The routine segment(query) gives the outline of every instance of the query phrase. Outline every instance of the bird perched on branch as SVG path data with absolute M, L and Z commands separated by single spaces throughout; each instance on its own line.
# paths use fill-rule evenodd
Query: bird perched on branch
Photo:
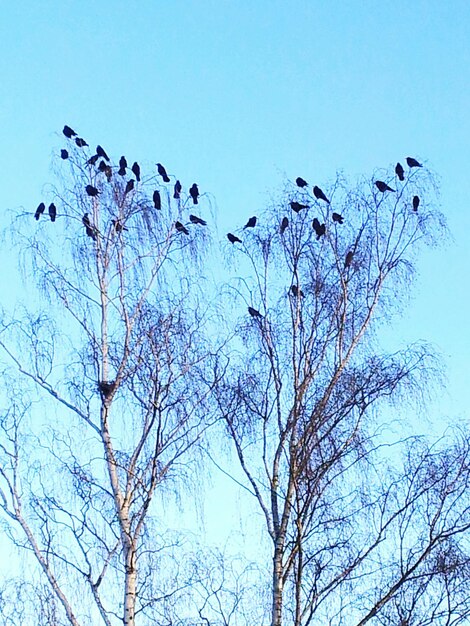
M 173 198 L 176 199 L 180 199 L 181 189 L 182 191 L 182 186 L 179 180 L 177 180 L 174 186 L 174 191 Z
M 94 166 L 99 158 L 99 155 L 97 154 L 95 154 L 87 160 L 86 164 L 89 165 Z
M 312 226 L 317 236 L 317 240 L 319 240 L 326 232 L 326 226 L 324 223 L 322 225 L 317 218 L 313 218 Z
M 397 191 L 388 186 L 385 182 L 378 180 L 379 181 L 375 181 L 375 184 L 381 193 L 385 193 L 387 191 L 393 192 Z
M 61 149 L 60 155 L 63 160 L 65 160 L 69 158 L 69 154 L 67 150 L 63 149 Z
M 189 235 L 189 231 L 187 229 L 181 222 L 177 221 L 175 223 L 175 227 L 178 232 L 181 232 L 185 234 L 185 235 Z
M 56 207 L 54 203 L 51 203 L 48 208 L 48 211 L 51 222 L 55 222 L 57 213 Z
M 195 215 L 190 214 L 189 217 L 191 223 L 200 225 L 205 226 L 207 225 L 207 222 L 201 218 Z
M 85 189 L 88 196 L 93 197 L 95 197 L 99 195 L 99 190 L 95 187 L 89 184 L 88 184 Z
M 72 129 L 72 128 L 67 125 L 65 125 L 63 129 L 63 133 L 66 137 L 70 139 L 78 134 Z
M 85 213 L 82 218 L 82 222 L 85 227 L 87 236 L 92 238 L 95 242 L 96 240 L 96 234 L 95 230 L 92 226 L 89 218 L 88 213 Z
M 289 224 L 289 221 L 287 217 L 283 217 L 282 221 L 281 222 L 279 231 L 281 235 L 284 233 L 287 228 Z
M 44 202 L 41 202 L 38 206 L 34 215 L 35 220 L 39 220 L 40 216 L 44 213 L 45 209 L 45 205 Z
M 191 187 L 189 191 L 193 201 L 193 204 L 198 204 L 199 191 L 196 183 L 194 183 Z
M 164 182 L 166 183 L 170 182 L 170 180 L 168 176 L 165 168 L 162 164 L 158 163 L 157 166 L 157 170 L 159 175 L 162 176 Z
M 290 290 L 293 296 L 296 297 L 304 297 L 304 294 L 302 290 L 300 288 L 300 291 L 297 285 L 292 285 Z
M 82 138 L 77 137 L 75 140 L 76 145 L 81 148 L 88 146 L 88 143 Z
M 122 155 L 119 161 L 119 168 L 118 173 L 119 175 L 124 177 L 126 175 L 127 161 L 125 157 L 123 156 Z
M 155 209 L 160 210 L 161 210 L 161 196 L 159 191 L 157 190 L 156 189 L 153 193 L 153 201 Z
M 112 222 L 113 225 L 115 230 L 117 233 L 121 233 L 123 231 L 128 231 L 128 228 L 123 225 L 118 219 L 113 219 Z
M 248 311 L 251 317 L 256 318 L 260 318 L 262 317 L 261 313 L 257 310 L 250 306 L 248 307 Z
M 354 254 L 352 250 L 351 250 L 346 254 L 344 266 L 346 268 L 350 266 L 353 258 Z
M 140 182 L 140 167 L 138 163 L 136 162 L 134 162 L 131 169 L 135 176 L 138 182 Z
M 296 183 L 299 187 L 303 188 L 307 186 L 308 186 L 307 180 L 306 182 L 303 178 L 299 177 L 297 177 L 296 179 Z
M 407 157 L 406 160 L 407 163 L 410 168 L 417 167 L 422 167 L 422 164 L 418 162 L 415 158 L 411 157 Z
M 100 157 L 108 161 L 110 160 L 107 154 L 103 148 L 99 145 L 96 148 L 96 154 Z
M 298 213 L 303 209 L 308 209 L 309 207 L 308 205 L 299 203 L 300 202 L 295 201 L 291 201 L 290 204 L 291 208 L 294 212 Z
M 400 181 L 404 181 L 404 170 L 400 162 L 396 163 L 395 172 L 398 177 Z
M 244 229 L 248 228 L 252 228 L 256 226 L 257 219 L 256 216 L 250 217 L 246 224 L 243 228 Z
M 324 193 L 318 186 L 314 186 L 313 191 L 314 194 L 316 199 L 326 201 L 329 205 L 330 201 L 329 200 Z
M 125 195 L 126 195 L 133 190 L 135 185 L 135 181 L 132 179 L 131 179 L 127 182 L 125 190 Z
M 236 236 L 231 233 L 228 233 L 227 236 L 228 239 L 232 244 L 237 243 L 242 243 L 242 240 L 240 239 Z
M 417 212 L 420 203 L 420 199 L 416 194 L 413 198 L 412 205 L 413 203 L 413 211 Z
M 337 213 L 333 212 L 332 214 L 332 218 L 334 222 L 336 222 L 340 224 L 344 224 L 344 220 L 343 216 Z

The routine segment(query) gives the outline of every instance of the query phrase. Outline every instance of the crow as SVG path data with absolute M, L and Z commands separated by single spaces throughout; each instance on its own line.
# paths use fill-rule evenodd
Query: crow
M 105 172 L 107 167 L 108 167 L 105 161 L 103 160 L 101 160 L 98 166 L 98 170 L 103 173 Z M 96 156 L 98 156 L 97 154 Z
M 140 182 L 140 167 L 137 162 L 134 162 L 131 169 L 135 176 L 138 182 Z
M 299 286 L 295 285 L 292 285 L 290 290 L 293 296 L 296 297 L 304 297 L 304 294 L 302 290 L 297 287 Z
M 354 254 L 352 250 L 349 250 L 345 258 L 344 268 L 350 267 Z
M 67 150 L 63 149 L 61 149 L 60 155 L 63 160 L 65 160 L 69 158 L 69 154 Z
M 88 143 L 82 138 L 77 137 L 75 140 L 76 145 L 81 148 L 88 146 Z
M 181 232 L 185 234 L 185 235 L 189 235 L 189 231 L 187 229 L 181 222 L 177 221 L 175 223 L 175 227 L 178 232 Z
M 404 181 L 404 170 L 400 162 L 396 163 L 395 172 L 398 177 L 400 181 Z
M 85 227 L 87 236 L 92 238 L 95 242 L 96 240 L 96 236 L 95 229 L 93 228 L 89 219 L 88 213 L 85 213 L 83 217 L 82 218 L 82 222 Z
M 323 200 L 329 204 L 330 202 L 324 193 L 318 186 L 314 186 L 313 191 L 314 194 L 316 199 L 321 200 Z
M 128 231 L 128 228 L 123 225 L 118 219 L 114 219 L 113 218 L 112 223 L 116 232 L 119 233 L 123 231 Z
M 297 177 L 296 179 L 296 183 L 299 187 L 303 188 L 307 186 L 308 186 L 307 180 L 306 182 L 303 178 L 299 177 Z
M 98 167 L 98 170 L 106 175 L 108 182 L 110 182 L 112 177 L 112 171 L 111 166 L 110 166 L 103 160 L 101 160 Z
M 132 179 L 131 179 L 127 182 L 125 190 L 125 195 L 126 195 L 131 191 L 134 189 L 135 181 Z
M 48 212 L 50 217 L 51 222 L 55 222 L 57 213 L 56 207 L 54 203 L 51 203 L 48 208 Z
M 379 181 L 375 181 L 375 184 L 379 191 L 383 193 L 387 191 L 393 192 L 397 191 L 387 185 L 385 182 L 381 181 L 377 180 Z
M 196 183 L 194 183 L 191 187 L 189 191 L 190 194 L 193 200 L 193 204 L 198 204 L 198 200 L 199 192 L 198 187 Z
M 121 176 L 125 176 L 126 174 L 127 162 L 125 157 L 123 156 L 120 157 L 119 163 L 120 169 L 119 167 L 118 174 Z
M 161 199 L 160 192 L 157 190 L 156 189 L 153 193 L 153 201 L 155 209 L 160 210 L 161 210 Z
M 63 133 L 67 138 L 71 139 L 72 137 L 77 135 L 77 133 L 71 128 L 67 125 L 65 125 L 63 129 Z
M 166 183 L 170 182 L 170 180 L 167 174 L 166 170 L 162 164 L 158 163 L 157 166 L 157 168 L 158 174 L 162 176 L 164 182 Z
M 299 213 L 302 209 L 306 209 L 309 208 L 308 205 L 299 203 L 300 202 L 292 201 L 290 203 L 291 208 L 294 212 Z
M 333 212 L 332 214 L 332 218 L 334 222 L 336 222 L 340 224 L 344 224 L 344 220 L 343 216 L 337 213 Z
M 240 239 L 236 236 L 231 233 L 228 233 L 227 236 L 228 239 L 232 244 L 237 243 L 242 243 L 242 240 Z
M 284 233 L 287 228 L 289 224 L 289 221 L 287 217 L 283 217 L 283 219 L 282 219 L 279 231 L 281 235 Z
M 39 220 L 40 216 L 44 213 L 45 209 L 45 205 L 44 202 L 41 202 L 38 206 L 34 215 L 35 220 Z
M 177 180 L 174 186 L 174 193 L 173 195 L 174 199 L 180 199 L 180 195 L 182 188 L 182 186 L 179 180 Z
M 194 224 L 198 224 L 204 226 L 208 225 L 207 224 L 207 222 L 201 218 L 197 216 L 193 215 L 190 214 L 189 217 L 190 221 Z
M 95 197 L 99 195 L 99 190 L 95 187 L 91 185 L 87 185 L 85 189 L 88 196 L 93 197 Z
M 243 229 L 250 228 L 252 228 L 256 226 L 257 219 L 256 216 L 250 217 Z
M 421 165 L 416 159 L 411 157 L 407 157 L 406 160 L 407 163 L 410 168 L 417 167 L 422 167 L 422 163 Z
M 317 218 L 313 218 L 312 226 L 317 236 L 317 240 L 319 240 L 321 236 L 325 235 L 326 231 L 326 226 L 324 223 L 322 225 Z
M 416 195 L 415 195 L 412 202 L 413 204 L 413 211 L 417 212 L 420 202 L 420 198 Z
M 94 166 L 96 163 L 99 157 L 99 155 L 97 154 L 95 154 L 87 160 L 86 164 L 89 165 Z
M 98 157 L 101 157 L 107 161 L 109 161 L 110 160 L 107 154 L 103 148 L 99 145 L 96 148 L 96 155 L 97 153 Z
M 262 318 L 262 317 L 261 313 L 257 310 L 250 306 L 248 307 L 248 311 L 251 317 L 256 318 Z

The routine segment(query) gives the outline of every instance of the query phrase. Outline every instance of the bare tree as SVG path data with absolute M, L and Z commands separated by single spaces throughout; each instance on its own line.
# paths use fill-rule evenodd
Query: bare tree
M 245 484 L 259 506 L 272 547 L 271 626 L 313 624 L 420 623 L 457 624 L 468 615 L 468 578 L 461 574 L 469 563 L 464 538 L 470 523 L 468 495 L 470 436 L 462 433 L 460 441 L 435 452 L 414 440 L 392 447 L 382 435 L 386 401 L 424 400 L 428 383 L 439 367 L 428 345 L 415 344 L 394 353 L 384 352 L 379 346 L 377 327 L 389 323 L 411 289 L 415 257 L 423 245 L 434 244 L 446 234 L 443 220 L 436 208 L 434 180 L 425 167 L 410 167 L 403 181 L 391 178 L 388 171 L 376 171 L 371 180 L 362 180 L 351 189 L 341 175 L 326 193 L 314 186 L 312 195 L 303 179 L 287 185 L 281 197 L 256 221 L 247 225 L 231 248 L 233 255 L 240 255 L 244 276 L 234 287 L 235 297 L 245 315 L 238 324 L 228 372 L 216 385 L 219 408 L 246 480 Z M 398 605 L 401 622 L 390 616 Z

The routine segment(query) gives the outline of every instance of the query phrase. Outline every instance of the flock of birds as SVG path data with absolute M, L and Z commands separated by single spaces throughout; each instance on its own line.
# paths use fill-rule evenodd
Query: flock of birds
M 103 148 L 98 144 L 95 154 L 87 160 L 87 165 L 94 166 L 98 163 L 97 168 L 110 182 L 113 175 L 109 157 Z M 118 175 L 125 178 L 129 168 L 136 179 L 130 178 L 126 183 L 124 192 L 125 196 L 134 190 L 136 181 L 140 183 L 141 177 L 140 165 L 135 161 L 130 169 L 125 157 L 121 156 L 119 163 Z M 64 136 L 81 148 L 87 147 L 88 143 L 82 138 L 69 126 L 65 125 L 63 129 Z M 91 222 L 87 212 L 82 216 L 82 223 L 88 236 L 96 241 L 98 232 Z M 326 223 L 321 223 L 316 216 L 311 223 L 318 240 L 326 234 Z M 312 190 L 315 198 L 330 204 L 330 201 L 320 187 L 315 185 Z M 193 205 L 197 205 L 200 193 L 197 184 L 193 183 L 189 190 Z M 374 183 L 380 193 L 397 192 L 383 181 L 378 180 Z M 309 204 L 304 204 L 297 201 L 291 201 L 290 206 L 294 214 L 309 208 Z M 166 184 L 171 182 L 166 170 L 162 163 L 156 165 L 158 174 Z M 152 197 L 155 209 L 161 211 L 162 205 L 160 191 L 155 189 Z M 86 194 L 92 198 L 99 196 L 100 192 L 98 188 L 88 183 L 85 188 Z M 191 224 L 206 226 L 207 221 L 191 213 L 188 218 Z M 173 190 L 173 198 L 179 200 L 182 192 L 182 186 L 180 181 L 176 180 Z M 404 169 L 401 163 L 396 163 L 395 173 L 400 182 L 405 180 Z M 40 202 L 33 217 L 38 221 L 45 212 L 45 202 Z M 57 208 L 53 202 L 48 206 L 48 213 L 51 221 L 55 222 L 57 215 Z M 188 228 L 179 221 L 175 221 L 174 226 L 176 231 L 189 236 Z M 113 219 L 112 223 L 117 233 L 129 230 L 117 219 Z M 414 157 L 407 157 L 406 162 L 409 168 L 423 167 Z M 282 219 L 279 230 L 282 236 L 289 225 L 289 219 L 286 215 Z M 228 240 L 231 244 L 242 243 L 242 239 L 230 232 L 226 235 Z M 252 215 L 242 229 L 254 228 L 257 223 L 257 217 Z M 292 285 L 290 291 L 294 297 L 304 297 L 302 290 L 296 285 Z M 332 221 L 339 224 L 344 224 L 344 218 L 340 213 L 332 212 Z M 308 182 L 301 177 L 297 177 L 295 182 L 298 187 L 304 189 L 309 186 Z M 344 267 L 348 268 L 352 262 L 354 253 L 351 249 L 346 255 Z M 249 305 L 248 312 L 252 318 L 262 318 L 261 313 Z M 421 200 L 416 194 L 412 201 L 413 211 L 417 211 Z M 69 158 L 69 151 L 61 148 L 61 158 L 65 160 Z

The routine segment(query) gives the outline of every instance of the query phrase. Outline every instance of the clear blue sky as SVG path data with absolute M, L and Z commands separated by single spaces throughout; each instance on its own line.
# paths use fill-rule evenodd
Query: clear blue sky
M 422 257 L 414 302 L 397 328 L 397 342 L 425 338 L 442 350 L 448 370 L 449 387 L 432 409 L 433 415 L 468 418 L 470 402 L 468 307 L 470 228 L 469 192 L 470 150 L 470 8 L 468 0 L 349 0 L 224 0 L 42 1 L 20 0 L 3 4 L 1 17 L 0 102 L 2 197 L 1 228 L 8 222 L 8 210 L 35 209 L 42 196 L 43 185 L 54 180 L 50 165 L 52 152 L 60 149 L 64 122 L 72 126 L 93 145 L 99 143 L 116 158 L 123 154 L 142 163 L 162 161 L 170 172 L 212 194 L 218 206 L 220 232 L 245 220 L 263 205 L 266 192 L 280 184 L 284 173 L 291 178 L 301 175 L 313 183 L 326 184 L 339 168 L 352 177 L 411 155 L 425 160 L 441 177 L 442 207 L 456 242 Z

